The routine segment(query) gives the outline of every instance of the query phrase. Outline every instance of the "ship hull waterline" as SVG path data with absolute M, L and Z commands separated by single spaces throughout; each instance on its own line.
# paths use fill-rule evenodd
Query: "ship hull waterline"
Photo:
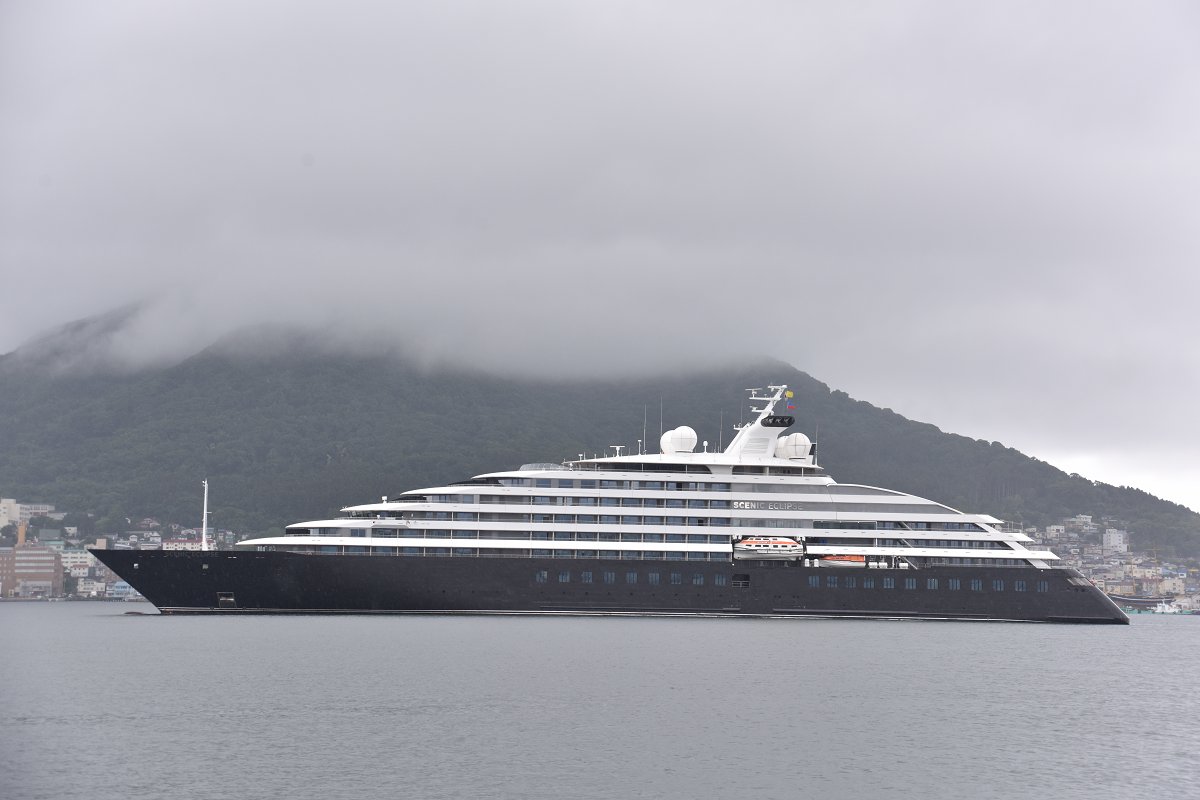
M 317 555 L 285 552 L 92 550 L 93 554 L 165 614 L 375 613 L 645 615 L 657 616 L 905 618 L 1110 624 L 1129 624 L 1129 617 L 1098 588 L 1070 581 L 1073 570 L 1027 567 L 929 566 L 918 569 L 893 569 L 809 567 L 797 561 L 773 560 L 703 561 Z

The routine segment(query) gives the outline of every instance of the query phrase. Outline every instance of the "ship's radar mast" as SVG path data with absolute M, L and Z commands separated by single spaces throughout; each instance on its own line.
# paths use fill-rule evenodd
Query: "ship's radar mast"
M 750 389 L 751 411 L 757 415 L 753 421 L 737 427 L 738 433 L 724 452 L 728 455 L 739 456 L 754 456 L 773 457 L 775 453 L 779 429 L 789 427 L 795 420 L 789 416 L 775 416 L 773 413 L 775 405 L 787 392 L 787 385 L 769 385 L 766 389 L 767 395 L 759 394 L 765 390 L 761 388 Z

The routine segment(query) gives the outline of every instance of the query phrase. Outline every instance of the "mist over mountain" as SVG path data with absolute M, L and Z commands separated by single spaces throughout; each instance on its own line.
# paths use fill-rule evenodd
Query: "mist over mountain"
M 121 327 L 116 316 L 75 324 L 0 358 L 0 493 L 112 519 L 147 515 L 188 523 L 198 516 L 201 479 L 210 479 L 215 525 L 256 533 L 401 491 L 540 461 L 556 462 L 622 445 L 635 452 L 640 438 L 655 446 L 661 429 L 690 424 L 711 450 L 727 442 L 746 409 L 745 388 L 785 382 L 796 391 L 796 427 L 818 442 L 820 462 L 837 480 L 901 489 L 964 510 L 1040 526 L 1080 513 L 1124 519 L 1136 535 L 1136 546 L 1200 555 L 1200 515 L 1136 489 L 1115 487 L 1068 474 L 1001 444 L 958 436 L 849 397 L 789 365 L 773 360 L 638 378 L 559 381 L 501 377 L 474 369 L 416 361 L 400 347 L 351 352 L 310 334 L 266 326 L 241 331 L 176 364 L 133 371 L 101 370 L 86 362 L 92 346 Z

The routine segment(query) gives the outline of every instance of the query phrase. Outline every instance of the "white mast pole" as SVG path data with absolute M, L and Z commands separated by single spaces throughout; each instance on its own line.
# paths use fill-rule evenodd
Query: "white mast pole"
M 204 488 L 203 511 L 201 530 L 201 550 L 205 551 L 209 550 L 207 536 L 208 497 L 208 481 L 206 479 L 201 482 Z

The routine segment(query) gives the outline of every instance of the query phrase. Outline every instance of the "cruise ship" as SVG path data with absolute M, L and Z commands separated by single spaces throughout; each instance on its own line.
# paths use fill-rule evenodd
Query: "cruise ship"
M 697 434 L 686 425 L 663 433 L 658 454 L 612 447 L 612 454 L 496 472 L 342 509 L 341 517 L 290 524 L 282 536 L 246 540 L 233 551 L 91 551 L 164 613 L 430 613 L 902 618 L 1128 624 L 1128 616 L 1089 580 L 990 515 L 964 513 L 933 501 L 885 488 L 836 482 L 817 464 L 815 444 L 801 432 L 787 433 L 795 418 L 775 408 L 793 395 L 783 385 L 750 391 L 753 420 L 741 426 L 727 448 L 697 450 Z

